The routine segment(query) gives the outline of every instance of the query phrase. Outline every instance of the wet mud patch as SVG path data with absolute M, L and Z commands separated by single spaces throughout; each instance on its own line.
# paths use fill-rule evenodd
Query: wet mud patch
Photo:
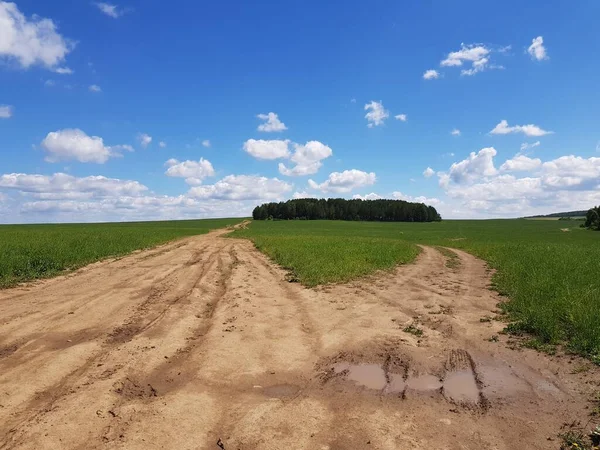
M 321 385 L 334 387 L 336 391 L 346 394 L 358 391 L 363 394 L 375 394 L 384 397 L 421 400 L 425 398 L 432 398 L 438 401 L 444 401 L 468 410 L 477 411 L 486 411 L 490 405 L 483 393 L 483 385 L 476 370 L 476 366 L 470 354 L 464 350 L 450 350 L 446 359 L 434 364 L 427 372 L 413 364 L 411 359 L 397 350 L 386 349 L 379 352 L 342 352 L 317 364 Z

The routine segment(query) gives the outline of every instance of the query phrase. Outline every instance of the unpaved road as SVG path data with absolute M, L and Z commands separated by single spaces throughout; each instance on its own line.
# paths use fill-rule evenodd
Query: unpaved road
M 552 358 L 527 350 L 510 350 L 503 335 L 498 343 L 487 340 L 504 327 L 500 322 L 480 322 L 481 317 L 492 316 L 499 298 L 488 289 L 489 274 L 482 262 L 458 250 L 459 267 L 447 268 L 445 257 L 435 249 L 425 247 L 416 262 L 395 271 L 347 284 L 309 290 L 284 281 L 286 275 L 246 241 L 224 238 L 224 230 L 189 238 L 114 261 L 95 264 L 69 275 L 0 292 L 0 448 L 53 449 L 159 448 L 184 449 L 556 449 L 560 445 L 555 436 L 564 422 L 586 417 L 587 398 L 599 383 L 594 369 L 579 374 L 566 358 Z M 420 337 L 402 330 L 410 324 L 424 332 Z

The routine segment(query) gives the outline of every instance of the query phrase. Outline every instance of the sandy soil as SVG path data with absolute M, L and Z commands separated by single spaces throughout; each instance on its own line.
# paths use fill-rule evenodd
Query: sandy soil
M 589 394 L 599 386 L 597 369 L 579 369 L 580 361 L 549 357 L 530 350 L 510 350 L 506 335 L 490 341 L 504 327 L 499 321 L 481 322 L 484 317 L 493 316 L 499 299 L 488 287 L 490 275 L 483 262 L 456 250 L 459 265 L 446 266 L 446 257 L 433 248 L 424 247 L 416 263 L 348 284 L 309 289 L 285 281 L 285 273 L 253 248 L 251 242 L 223 237 L 223 230 L 202 236 L 189 238 L 117 260 L 95 264 L 66 276 L 0 292 L 0 448 L 38 449 L 155 448 L 190 449 L 556 449 L 560 445 L 556 437 L 563 423 L 587 417 Z M 410 325 L 423 332 L 421 337 L 403 330 Z

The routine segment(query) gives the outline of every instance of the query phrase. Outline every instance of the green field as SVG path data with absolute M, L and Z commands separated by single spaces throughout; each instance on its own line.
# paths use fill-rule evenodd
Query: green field
M 55 275 L 65 270 L 71 270 L 108 257 L 120 256 L 138 249 L 148 248 L 181 237 L 206 233 L 210 230 L 241 222 L 244 219 L 211 219 L 205 220 L 123 223 L 90 224 L 0 225 L 0 288 L 11 286 L 19 282 Z
M 515 323 L 511 325 L 511 330 L 531 333 L 544 343 L 563 343 L 573 352 L 600 360 L 600 233 L 581 229 L 578 221 L 491 220 L 487 221 L 444 221 L 440 223 L 386 223 L 330 221 L 256 221 L 248 229 L 236 231 L 233 235 L 252 239 L 257 247 L 283 266 L 293 271 L 297 279 L 307 286 L 345 280 L 412 260 L 418 251 L 414 244 L 422 244 L 451 247 L 465 250 L 485 260 L 498 271 L 494 278 L 495 288 L 510 300 L 503 306 Z

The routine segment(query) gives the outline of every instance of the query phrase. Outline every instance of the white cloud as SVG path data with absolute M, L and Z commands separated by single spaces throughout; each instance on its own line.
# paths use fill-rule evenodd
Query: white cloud
M 379 126 L 384 124 L 385 119 L 389 118 L 389 111 L 385 110 L 382 102 L 371 101 L 371 102 L 364 105 L 364 110 L 368 111 L 365 117 L 368 122 L 368 127 L 371 128 L 375 126 Z
M 522 143 L 520 147 L 520 151 L 523 152 L 527 151 L 540 145 L 541 145 L 541 142 L 539 141 L 535 141 L 537 142 L 529 143 Z
M 261 140 L 249 139 L 244 143 L 243 148 L 246 152 L 257 159 L 268 160 L 272 160 L 282 158 L 288 158 L 290 154 L 288 148 L 290 141 L 288 140 Z
M 501 69 L 504 67 L 491 63 L 491 57 L 492 49 L 482 44 L 475 44 L 465 45 L 463 42 L 459 51 L 450 52 L 446 58 L 439 63 L 443 67 L 462 67 L 466 63 L 470 63 L 472 67 L 461 70 L 461 75 L 471 76 L 483 71 L 493 69 Z M 498 52 L 504 53 L 502 48 Z
M 438 173 L 440 180 L 440 184 L 443 188 L 450 181 L 457 183 L 466 183 L 481 177 L 487 177 L 495 175 L 498 172 L 494 166 L 493 158 L 498 152 L 492 147 L 482 149 L 477 153 L 471 152 L 468 158 L 457 163 L 452 164 L 448 174 L 442 173 Z
M 44 81 L 44 86 L 49 87 L 55 86 L 56 82 L 54 80 L 48 79 Z
M 67 160 L 76 160 L 80 162 L 101 163 L 105 163 L 109 158 L 121 156 L 120 150 L 134 151 L 132 147 L 128 145 L 105 146 L 102 138 L 97 136 L 89 136 L 80 129 L 65 129 L 52 132 L 51 131 L 41 143 L 42 148 L 48 153 L 46 161 L 51 162 L 55 162 Z
M 167 146 L 166 142 L 162 141 L 160 141 L 158 145 L 159 145 L 160 148 L 166 148 Z
M 97 93 L 102 92 L 102 88 L 101 90 L 100 86 L 94 84 L 89 86 L 89 91 Z
M 353 199 L 368 200 L 374 200 L 383 199 L 383 197 L 375 193 L 370 193 L 363 196 L 358 194 L 353 195 Z
M 65 69 L 56 67 L 64 61 L 67 55 L 74 47 L 74 43 L 60 35 L 57 31 L 57 27 L 51 19 L 34 16 L 29 19 L 20 11 L 15 3 L 0 1 L 0 58 L 15 62 L 21 67 L 26 69 L 34 65 L 39 65 L 58 72 Z
M 186 183 L 193 185 L 200 185 L 205 178 L 214 176 L 215 172 L 211 162 L 200 157 L 200 161 L 193 161 L 187 160 L 181 162 L 175 159 L 169 159 L 165 164 L 168 168 L 165 173 L 167 176 L 185 178 Z
M 394 118 L 400 121 L 405 122 L 407 121 L 407 115 L 405 114 L 400 114 L 393 117 L 396 117 Z
M 412 196 L 404 194 L 402 192 L 396 191 L 391 194 L 394 199 L 407 201 L 409 202 L 422 203 L 427 205 L 436 207 L 444 203 L 443 201 L 437 198 L 429 198 L 425 196 Z
M 376 174 L 372 172 L 369 173 L 355 169 L 352 169 L 341 172 L 335 172 L 331 173 L 325 182 L 318 184 L 311 179 L 308 181 L 309 185 L 312 189 L 319 190 L 323 192 L 348 193 L 357 188 L 369 185 L 373 185 L 376 181 Z
M 310 194 L 304 191 L 298 191 L 293 194 L 292 198 L 295 199 L 312 198 L 316 198 L 316 196 L 312 194 Z
M 507 160 L 500 168 L 501 171 L 530 171 L 534 170 L 538 168 L 542 165 L 542 161 L 539 159 L 533 159 L 528 157 L 524 155 L 516 155 L 513 159 Z
M 269 114 L 260 114 L 256 117 L 266 122 L 258 126 L 258 131 L 267 132 L 278 132 L 283 131 L 288 129 L 285 124 L 279 120 L 278 115 L 272 112 L 267 113 Z
M 202 144 L 203 147 L 207 148 L 211 147 L 211 143 L 210 140 L 206 139 L 204 140 L 203 140 L 201 144 Z
M 461 131 L 460 130 L 455 128 L 455 129 L 452 130 L 451 133 L 452 136 L 459 136 L 461 135 Z
M 428 69 L 430 70 L 426 70 L 423 75 L 423 79 L 428 80 L 437 79 L 441 76 L 440 75 L 438 71 L 433 69 Z
M 58 67 L 52 70 L 55 73 L 63 75 L 70 75 L 74 73 L 75 72 L 71 69 L 67 67 Z
M 549 59 L 546 49 L 543 44 L 544 41 L 542 35 L 532 39 L 532 44 L 528 48 L 528 52 L 533 59 L 539 61 Z
M 356 103 L 357 102 L 356 98 L 353 98 L 349 101 L 352 103 Z
M 544 162 L 520 154 L 502 164 L 499 171 L 474 171 L 469 178 L 454 178 L 444 173 L 439 173 L 440 183 L 450 198 L 454 200 L 454 211 L 461 211 L 452 215 L 487 217 L 494 216 L 509 217 L 554 212 L 567 209 L 585 209 L 600 202 L 600 158 L 585 158 L 571 155 Z M 522 171 L 530 173 L 520 178 L 505 172 L 509 171 Z M 487 166 L 494 168 L 493 159 Z
M 215 217 L 237 217 L 248 216 L 259 201 L 279 200 L 271 192 L 267 197 L 248 200 L 238 200 L 203 198 L 199 200 L 187 194 L 175 196 L 158 195 L 152 192 L 145 186 L 136 181 L 113 179 L 100 176 L 93 176 L 81 178 L 62 173 L 51 175 L 10 174 L 0 175 L 0 197 L 4 202 L 0 207 L 7 206 L 0 216 L 0 222 L 7 223 L 40 222 L 80 222 L 151 220 L 166 220 Z M 255 195 L 241 195 L 238 188 L 238 197 L 254 197 Z M 260 197 L 262 187 L 260 183 L 256 189 Z M 253 179 L 246 183 L 252 187 L 256 184 Z
M 95 3 L 95 4 L 101 12 L 102 12 L 106 15 L 115 19 L 120 17 L 125 14 L 125 10 L 119 9 L 117 5 L 113 5 L 108 3 L 100 2 Z
M 253 200 L 270 201 L 282 199 L 286 193 L 292 190 L 292 186 L 289 184 L 276 178 L 269 178 L 251 175 L 229 175 L 220 180 L 213 185 L 199 186 L 190 189 L 189 194 L 192 198 L 205 199 L 234 200 L 242 201 L 245 200 Z
M 331 148 L 324 144 L 318 141 L 310 141 L 303 145 L 294 143 L 294 152 L 290 160 L 297 165 L 289 169 L 285 164 L 281 163 L 279 165 L 279 172 L 284 175 L 289 176 L 301 176 L 314 174 L 318 172 L 322 165 L 322 160 L 332 156 L 333 152 Z
M 12 117 L 13 113 L 13 107 L 9 105 L 0 105 L 0 119 L 7 119 Z
M 424 170 L 423 175 L 425 178 L 429 178 L 435 174 L 435 172 L 432 168 L 428 167 Z
M 0 176 L 0 188 L 13 189 L 23 193 L 32 195 L 36 198 L 51 198 L 58 199 L 71 198 L 117 196 L 138 196 L 149 189 L 137 181 L 113 179 L 101 176 L 92 176 L 81 178 L 62 173 L 57 173 L 51 176 L 34 174 L 13 173 Z
M 149 147 L 148 146 L 152 141 L 152 137 L 149 135 L 145 133 L 139 133 L 137 137 L 138 141 L 139 141 L 141 146 L 145 148 Z
M 542 136 L 554 133 L 551 131 L 546 131 L 537 126 L 532 124 L 524 125 L 509 126 L 507 120 L 502 120 L 494 129 L 490 131 L 490 134 L 496 134 L 503 135 L 513 133 L 522 133 L 528 136 L 537 137 Z

